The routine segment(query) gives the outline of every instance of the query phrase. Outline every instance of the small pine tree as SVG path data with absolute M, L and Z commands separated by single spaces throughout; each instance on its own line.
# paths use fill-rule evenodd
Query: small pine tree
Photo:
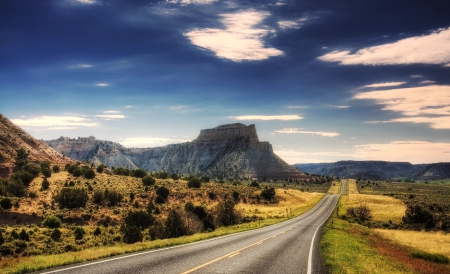
M 44 178 L 41 185 L 41 190 L 47 190 L 49 188 L 49 184 L 50 184 L 48 180 L 46 179 L 48 178 Z

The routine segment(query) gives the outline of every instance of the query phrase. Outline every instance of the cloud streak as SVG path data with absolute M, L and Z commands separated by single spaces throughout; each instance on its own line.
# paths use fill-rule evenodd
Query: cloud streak
M 439 29 L 427 35 L 412 37 L 400 40 L 396 42 L 377 46 L 363 48 L 353 53 L 349 50 L 339 51 L 334 51 L 319 57 L 319 60 L 327 62 L 337 62 L 343 65 L 397 65 L 420 64 L 450 65 L 450 28 L 446 29 Z
M 225 29 L 215 29 L 211 28 L 199 29 L 194 29 L 184 34 L 192 43 L 202 48 L 208 49 L 215 53 L 217 57 L 231 60 L 236 62 L 264 60 L 271 57 L 283 55 L 283 51 L 270 47 L 265 47 L 264 42 L 264 38 L 274 31 L 266 27 L 259 26 L 264 19 L 271 14 L 263 11 L 249 10 L 251 11 L 240 11 L 236 13 L 226 14 L 222 14 L 220 22 L 225 26 Z
M 283 128 L 285 129 L 275 130 L 276 133 L 287 134 L 298 134 L 317 135 L 323 137 L 335 137 L 341 135 L 338 133 L 334 132 L 330 132 L 312 131 L 306 131 L 300 128 Z
M 227 118 L 239 120 L 261 120 L 265 121 L 270 120 L 299 120 L 304 118 L 298 115 L 245 115 L 243 116 L 231 116 L 227 117 Z
M 11 121 L 17 125 L 23 127 L 31 127 L 46 128 L 50 130 L 53 129 L 75 129 L 79 127 L 98 127 L 99 124 L 89 119 L 80 117 L 70 116 L 37 116 L 39 117 L 34 117 L 26 119 L 12 119 Z

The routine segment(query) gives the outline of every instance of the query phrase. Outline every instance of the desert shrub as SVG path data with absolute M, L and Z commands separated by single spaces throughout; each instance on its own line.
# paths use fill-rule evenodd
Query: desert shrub
M 186 235 L 190 235 L 201 232 L 205 229 L 204 228 L 203 223 L 197 215 L 190 211 L 184 210 L 182 210 L 180 215 L 181 215 L 183 223 L 184 223 L 186 231 Z
M 96 169 L 97 172 L 99 173 L 103 173 L 104 169 L 104 166 L 103 165 L 99 165 Z
M 364 222 L 369 221 L 372 219 L 371 210 L 365 205 L 359 205 L 361 206 L 353 207 L 349 207 L 347 210 L 347 215 L 356 219 L 359 223 L 363 223 Z
M 28 196 L 33 199 L 38 197 L 38 195 L 36 194 L 37 193 L 32 191 L 28 193 Z
M 138 178 L 142 178 L 146 176 L 147 174 L 147 172 L 145 170 L 141 169 L 137 169 L 132 171 L 132 176 Z
M 430 221 L 429 220 L 433 221 L 433 217 L 432 213 L 423 207 L 419 205 L 413 205 L 409 204 L 405 213 L 405 215 L 402 219 L 403 223 L 410 224 L 425 224 Z
M 90 169 L 87 169 L 84 174 L 84 177 L 87 179 L 91 179 L 95 178 L 95 174 L 94 170 Z
M 272 200 L 272 199 L 275 195 L 276 193 L 274 188 L 272 187 L 268 188 L 266 185 L 263 190 L 262 190 L 260 195 L 267 200 Z
M 74 169 L 72 173 L 72 174 L 74 177 L 78 177 L 82 176 L 82 171 L 81 169 L 77 167 L 77 168 Z
M 19 238 L 19 235 L 16 229 L 15 229 L 11 231 L 11 237 L 16 240 Z
M 167 179 L 168 177 L 168 173 L 164 171 L 159 171 L 161 172 L 155 172 L 154 175 L 156 178 L 163 179 Z
M 48 178 L 44 178 L 41 184 L 41 190 L 46 190 L 48 189 L 50 184 L 48 180 L 46 179 Z
M 11 176 L 11 179 L 20 182 L 24 185 L 28 187 L 29 185 L 33 180 L 35 176 L 31 173 L 27 171 L 22 170 L 15 173 Z
M 165 203 L 165 199 L 160 195 L 158 194 L 155 198 L 155 203 L 160 204 L 161 204 Z
M 250 184 L 251 187 L 259 187 L 260 186 L 258 182 L 256 181 L 252 181 Z
M 140 211 L 129 211 L 126 217 L 125 218 L 125 222 L 127 226 L 133 226 L 137 227 L 142 230 L 148 228 L 152 225 L 154 221 L 154 217 L 147 213 L 148 212 Z
M 52 173 L 50 168 L 45 168 L 41 169 L 42 174 L 47 178 L 51 177 L 51 173 Z
M 201 183 L 200 179 L 196 178 L 191 178 L 193 179 L 189 179 L 189 181 L 187 183 L 188 188 L 199 188 L 201 187 Z
M 170 176 L 170 178 L 174 180 L 178 180 L 180 177 L 178 174 L 174 173 L 173 172 Z
M 20 231 L 19 235 L 19 239 L 25 241 L 30 241 L 29 235 L 25 229 L 24 228 Z
M 4 198 L 0 200 L 0 205 L 3 209 L 7 210 L 11 209 L 13 204 L 12 203 L 11 199 L 9 198 Z
M 210 178 L 206 176 L 202 176 L 200 179 L 201 182 L 209 182 L 210 180 Z
M 93 233 L 93 234 L 95 237 L 101 234 L 101 231 L 100 227 L 96 227 L 96 228 Z
M 7 243 L 0 245 L 0 254 L 3 256 L 13 255 L 14 254 L 14 250 L 16 250 L 16 248 L 13 243 L 9 242 L 10 243 Z
M 191 201 L 185 204 L 185 210 L 194 213 L 199 219 L 203 224 L 203 229 L 206 230 L 214 231 L 215 229 L 214 219 L 212 215 L 206 211 L 205 207 L 201 206 L 194 206 Z
M 58 165 L 53 165 L 52 167 L 52 171 L 56 173 L 60 172 L 60 166 Z
M 239 194 L 240 196 L 239 192 L 235 191 L 233 191 L 232 196 L 235 201 L 237 201 L 239 198 Z
M 167 199 L 167 197 L 168 197 L 170 193 L 169 189 L 163 186 L 161 186 L 157 188 L 156 193 L 156 194 L 161 196 L 163 199 Z
M 40 163 L 41 171 L 44 169 L 50 169 L 51 165 L 51 164 L 48 160 L 44 160 L 46 161 L 43 161 Z
M 138 227 L 134 226 L 132 226 L 122 225 L 120 230 L 123 234 L 123 241 L 126 243 L 131 244 L 143 240 L 143 236 L 140 229 Z
M 76 227 L 74 231 L 75 240 L 79 240 L 83 239 L 85 232 L 85 230 L 81 227 Z
M 59 241 L 61 237 L 62 233 L 61 232 L 58 228 L 55 228 L 52 233 L 50 237 L 55 241 Z
M 177 210 L 173 209 L 169 212 L 169 213 L 167 218 L 165 222 L 165 236 L 169 238 L 174 238 L 182 236 L 187 235 L 187 230 L 182 218 L 180 214 Z
M 41 225 L 50 228 L 59 228 L 61 224 L 61 220 L 57 217 L 53 215 L 49 215 L 42 221 Z
M 14 180 L 8 180 L 7 183 L 6 187 L 5 185 L 6 192 L 10 194 L 11 195 L 18 197 L 22 197 L 26 196 L 27 192 L 26 187 L 22 182 Z
M 150 200 L 146 208 L 147 213 L 152 214 L 152 212 L 155 208 L 155 206 L 151 200 Z
M 152 177 L 149 175 L 147 175 L 143 177 L 142 180 L 144 186 L 151 186 L 155 184 L 156 182 L 156 180 Z
M 65 208 L 73 209 L 74 208 L 85 207 L 88 200 L 88 195 L 86 190 L 85 189 L 75 188 L 69 188 L 65 187 L 63 188 L 62 188 L 58 195 L 57 195 L 55 200 L 59 203 L 60 207 Z
M 5 241 L 2 230 L 0 230 L 0 246 L 3 245 L 3 244 Z
M 225 226 L 227 226 L 239 223 L 241 219 L 241 216 L 239 211 L 235 210 L 235 202 L 231 199 L 221 202 L 216 206 L 214 211 L 216 223 Z
M 25 165 L 28 163 L 28 159 L 29 153 L 24 147 L 22 147 L 16 150 L 15 165 L 20 167 Z
M 151 240 L 162 239 L 164 238 L 164 228 L 159 222 L 155 222 L 154 225 L 149 228 L 149 235 Z
M 32 174 L 36 177 L 41 171 L 41 167 L 38 165 L 34 164 L 30 163 L 32 164 L 27 164 L 27 165 L 23 167 L 23 171 L 24 170 Z
M 114 190 L 112 190 L 110 191 L 106 189 L 104 192 L 104 196 L 105 198 L 108 202 L 108 206 L 114 206 L 121 202 L 123 198 L 123 195 L 120 193 Z
M 119 175 L 125 176 L 129 176 L 131 173 L 131 171 L 129 169 L 121 167 L 118 167 L 114 169 L 114 174 Z

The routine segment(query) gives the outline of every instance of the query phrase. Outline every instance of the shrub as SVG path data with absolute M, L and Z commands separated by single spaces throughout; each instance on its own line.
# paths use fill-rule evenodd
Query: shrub
M 56 199 L 57 201 L 60 205 L 60 207 L 65 208 L 73 209 L 74 208 L 85 207 L 88 200 L 88 195 L 86 190 L 84 189 L 74 188 L 70 188 L 64 187 L 57 196 Z
M 128 176 L 132 173 L 131 172 L 129 169 L 121 167 L 118 167 L 114 169 L 114 174 L 119 175 Z
M 41 224 L 46 227 L 51 228 L 56 228 L 60 227 L 61 223 L 61 220 L 57 217 L 53 215 L 49 215 L 43 220 Z
M 233 191 L 232 196 L 235 201 L 237 201 L 239 198 L 239 194 L 240 196 L 239 192 L 235 191 Z
M 199 188 L 201 187 L 201 183 L 200 179 L 196 178 L 192 178 L 191 180 L 190 178 L 187 184 L 188 188 Z
M 275 195 L 276 193 L 274 188 L 272 187 L 268 188 L 266 185 L 265 187 L 262 191 L 260 195 L 267 200 L 272 200 L 272 199 Z
M 202 176 L 200 179 L 201 182 L 209 182 L 210 180 L 210 178 L 206 176 Z
M 27 165 L 23 167 L 23 171 L 24 170 L 32 174 L 36 177 L 41 171 L 41 167 L 39 165 L 33 164 L 27 164 Z
M 250 184 L 251 187 L 259 187 L 260 186 L 258 182 L 256 181 L 252 181 Z
M 56 173 L 60 172 L 60 166 L 58 165 L 53 165 L 52 167 L 52 171 Z
M 161 239 L 164 238 L 164 229 L 162 225 L 160 223 L 156 222 L 155 223 L 155 224 L 149 228 L 149 235 L 151 240 Z
M 123 198 L 123 195 L 120 193 L 114 190 L 110 191 L 106 189 L 104 193 L 104 196 L 105 198 L 108 202 L 108 206 L 114 206 L 121 202 Z
M 168 177 L 168 173 L 164 171 L 160 171 L 162 172 L 157 172 L 155 173 L 155 177 L 161 179 L 167 179 Z
M 0 246 L 4 244 L 3 243 L 5 242 L 5 239 L 4 239 L 2 230 L 0 230 Z
M 158 195 L 160 195 L 163 199 L 167 199 L 167 198 L 170 193 L 169 189 L 163 186 L 161 186 L 157 188 L 156 193 Z
M 371 210 L 365 205 L 361 205 L 357 207 L 349 207 L 347 210 L 347 215 L 354 218 L 360 223 L 364 222 L 369 221 L 372 219 Z
M 155 203 L 160 204 L 161 204 L 165 203 L 165 199 L 160 195 L 158 194 L 155 198 Z
M 84 174 L 84 177 L 87 179 L 91 179 L 95 178 L 95 174 L 94 170 L 90 169 L 87 169 Z
M 44 178 L 41 185 L 41 190 L 47 190 L 49 188 L 49 184 L 50 184 L 48 180 L 46 179 L 48 178 Z
M 130 211 L 126 217 L 125 218 L 125 222 L 127 226 L 133 226 L 137 227 L 142 230 L 148 228 L 152 225 L 154 221 L 154 217 L 147 213 L 148 212 L 140 211 Z
M 22 147 L 16 150 L 15 165 L 18 166 L 23 166 L 27 164 L 28 162 L 28 158 L 29 154 L 24 147 Z
M 11 209 L 13 204 L 12 203 L 11 199 L 9 198 L 4 198 L 0 200 L 0 205 L 3 209 L 7 210 Z
M 61 231 L 57 228 L 55 228 L 52 233 L 50 237 L 55 241 L 56 241 L 60 240 L 62 232 L 61 234 Z
M 141 169 L 137 169 L 132 171 L 132 176 L 138 178 L 142 178 L 146 176 L 147 174 L 147 172 L 145 170 Z
M 173 172 L 170 176 L 170 178 L 174 180 L 178 180 L 180 177 L 178 174 L 174 173 Z
M 5 188 L 6 188 L 6 191 L 12 195 L 18 197 L 22 197 L 26 196 L 27 191 L 26 190 L 26 186 L 22 183 L 19 181 L 13 180 L 9 180 L 8 183 Z
M 187 230 L 179 212 L 177 210 L 173 209 L 169 212 L 169 213 L 165 223 L 165 235 L 169 238 L 173 238 L 182 236 L 187 235 Z
M 25 241 L 30 241 L 30 240 L 29 236 L 27 232 L 24 228 L 20 231 L 19 235 L 19 239 Z
M 155 184 L 156 182 L 156 180 L 152 177 L 149 175 L 147 175 L 143 177 L 142 180 L 144 186 L 151 186 Z
M 428 222 L 429 220 L 433 220 L 433 215 L 426 209 L 419 205 L 408 205 L 405 215 L 402 219 L 403 222 L 407 224 L 424 224 Z
M 49 161 L 45 160 L 46 161 L 43 161 L 40 163 L 41 171 L 44 169 L 50 169 L 51 163 Z
M 227 226 L 239 223 L 241 219 L 240 213 L 238 211 L 234 209 L 235 205 L 234 201 L 232 200 L 225 200 L 227 201 L 220 202 L 215 208 L 215 218 L 217 223 L 223 225 L 223 226 Z
M 143 236 L 140 229 L 135 226 L 128 226 L 122 225 L 121 229 L 120 229 L 123 234 L 123 239 L 125 243 L 131 244 L 143 240 Z
M 99 173 L 103 173 L 104 169 L 103 165 L 99 165 L 96 169 L 97 172 Z
M 93 234 L 95 237 L 101 234 L 101 231 L 100 227 L 96 227 L 96 228 L 93 233 Z
M 76 177 L 80 177 L 82 175 L 82 171 L 81 169 L 77 167 L 77 168 L 74 169 L 72 173 L 73 176 Z
M 50 169 L 51 168 L 44 168 L 42 169 L 41 170 L 42 174 L 47 178 L 51 177 L 51 173 L 52 173 Z
M 76 227 L 74 231 L 75 240 L 79 240 L 83 239 L 85 232 L 83 228 L 81 227 Z
M 33 180 L 35 176 L 31 173 L 27 171 L 22 170 L 15 173 L 11 176 L 12 179 L 22 183 L 24 185 L 28 187 L 29 185 Z

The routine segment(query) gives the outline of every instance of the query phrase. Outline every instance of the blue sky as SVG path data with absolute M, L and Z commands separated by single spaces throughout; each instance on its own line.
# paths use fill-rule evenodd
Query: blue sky
M 450 4 L 445 1 L 334 1 L 330 0 L 262 1 L 178 0 L 156 1 L 94 0 L 6 0 L 0 2 L 0 112 L 38 139 L 53 139 L 63 136 L 75 138 L 93 135 L 99 139 L 114 141 L 129 147 L 152 147 L 188 141 L 196 138 L 200 130 L 228 123 L 255 124 L 261 141 L 269 141 L 277 154 L 289 163 L 331 162 L 339 160 L 380 160 L 425 163 L 450 161 L 450 15 Z

